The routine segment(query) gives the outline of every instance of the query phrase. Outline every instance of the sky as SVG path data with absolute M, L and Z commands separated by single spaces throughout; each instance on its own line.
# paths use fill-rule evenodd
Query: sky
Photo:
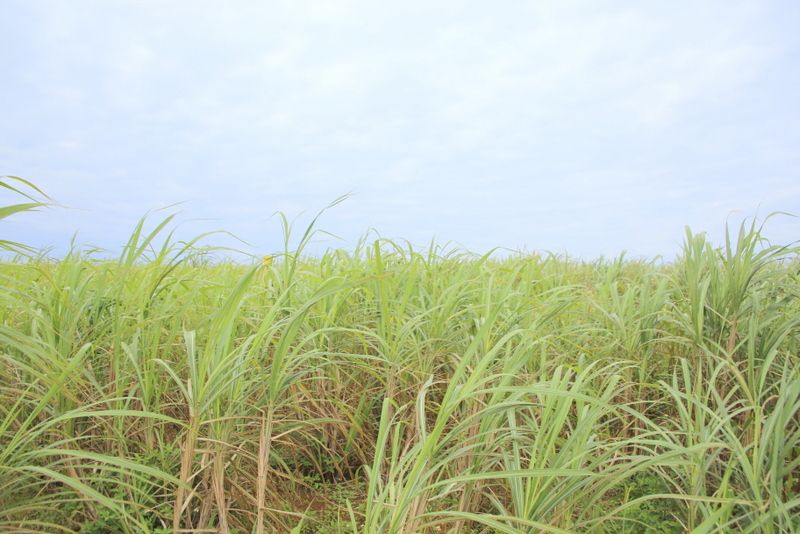
M 324 214 L 319 227 L 340 237 L 320 239 L 313 247 L 351 247 L 367 231 L 425 246 L 431 239 L 480 252 L 496 247 L 564 253 L 587 258 L 618 255 L 673 257 L 679 250 L 686 224 L 719 240 L 725 223 L 781 211 L 800 213 L 800 1 L 551 2 L 497 1 L 177 1 L 1 0 L 0 5 L 0 175 L 20 175 L 37 183 L 60 205 L 0 222 L 0 237 L 63 252 L 76 232 L 78 242 L 118 251 L 141 215 L 174 204 L 181 237 L 221 228 L 240 237 L 252 253 L 270 253 L 282 245 L 277 210 L 302 223 L 342 193 L 350 198 Z M 765 236 L 781 244 L 800 239 L 800 218 L 771 218 Z

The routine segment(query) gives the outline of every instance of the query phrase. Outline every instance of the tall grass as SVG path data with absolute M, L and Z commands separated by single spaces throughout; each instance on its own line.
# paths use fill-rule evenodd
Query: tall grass
M 800 315 L 797 247 L 768 245 L 757 223 L 742 225 L 720 248 L 688 230 L 682 256 L 667 265 L 618 259 L 581 262 L 553 256 L 478 256 L 432 246 L 424 251 L 388 239 L 362 239 L 353 251 L 331 250 L 315 257 L 302 254 L 316 229 L 313 222 L 293 246 L 291 225 L 284 219 L 285 251 L 251 266 L 211 260 L 200 239 L 179 243 L 171 235 L 172 217 L 140 221 L 116 262 L 74 250 L 55 262 L 9 240 L 5 247 L 22 255 L 0 264 L 4 292 L 0 293 L 0 529 L 12 532 L 338 532 L 342 533 L 535 532 L 800 532 Z M 45 205 L 35 188 L 24 203 L 0 211 L 2 217 Z M 31 186 L 16 179 L 3 179 L 5 189 Z

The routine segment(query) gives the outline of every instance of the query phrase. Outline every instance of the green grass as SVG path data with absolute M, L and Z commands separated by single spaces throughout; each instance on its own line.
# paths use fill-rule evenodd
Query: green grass
M 0 242 L 19 256 L 0 265 L 0 530 L 14 532 L 162 532 L 183 531 L 364 533 L 723 532 L 783 533 L 800 531 L 800 266 L 796 247 L 769 246 L 755 222 L 730 231 L 720 248 L 688 230 L 681 257 L 667 264 L 620 259 L 583 262 L 552 256 L 481 256 L 433 246 L 423 251 L 390 239 L 363 240 L 351 251 L 331 250 L 315 257 L 302 254 L 315 231 L 313 222 L 293 246 L 291 226 L 284 219 L 285 251 L 254 266 L 209 260 L 208 236 L 180 243 L 171 236 L 172 217 L 154 222 L 142 219 L 117 261 L 75 251 L 54 262 L 11 240 Z M 3 178 L 3 186 L 30 195 L 26 203 L 0 212 L 0 217 L 46 205 L 39 192 L 20 180 Z

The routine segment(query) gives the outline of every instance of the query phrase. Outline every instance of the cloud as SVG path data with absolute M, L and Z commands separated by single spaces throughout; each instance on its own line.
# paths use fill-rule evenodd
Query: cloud
M 777 2 L 646 4 L 563 2 L 518 3 L 406 2 L 392 6 L 370 2 L 148 2 L 110 3 L 85 1 L 79 9 L 66 2 L 11 3 L 0 29 L 19 46 L 0 58 L 0 67 L 15 83 L 0 87 L 0 171 L 34 177 L 64 202 L 91 211 L 47 214 L 49 224 L 23 231 L 38 244 L 60 241 L 76 227 L 91 229 L 90 237 L 107 246 L 119 243 L 127 229 L 147 209 L 186 199 L 186 218 L 210 217 L 254 242 L 263 241 L 263 221 L 276 209 L 313 210 L 349 190 L 356 196 L 328 216 L 334 230 L 352 240 L 371 225 L 423 243 L 433 234 L 482 249 L 497 245 L 565 248 L 589 255 L 631 248 L 649 254 L 673 252 L 684 223 L 719 224 L 734 206 L 747 210 L 759 205 L 791 210 L 799 207 L 797 147 L 800 115 L 792 89 L 798 82 L 796 59 L 800 45 L 790 23 L 799 13 Z

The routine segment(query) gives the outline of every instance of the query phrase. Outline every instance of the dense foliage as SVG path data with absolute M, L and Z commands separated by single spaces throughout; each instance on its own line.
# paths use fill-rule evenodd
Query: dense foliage
M 688 230 L 681 257 L 667 264 L 618 259 L 583 262 L 555 256 L 479 256 L 435 247 L 422 251 L 387 239 L 363 240 L 351 253 L 335 249 L 316 257 L 301 255 L 312 229 L 295 245 L 284 252 L 252 266 L 208 261 L 208 249 L 168 238 L 169 218 L 148 233 L 142 221 L 117 261 L 75 251 L 56 261 L 30 255 L 0 264 L 0 529 L 11 531 L 143 532 L 147 531 L 385 533 L 491 532 L 800 532 L 800 269 L 795 248 L 769 246 L 756 225 L 744 225 L 719 249 Z

